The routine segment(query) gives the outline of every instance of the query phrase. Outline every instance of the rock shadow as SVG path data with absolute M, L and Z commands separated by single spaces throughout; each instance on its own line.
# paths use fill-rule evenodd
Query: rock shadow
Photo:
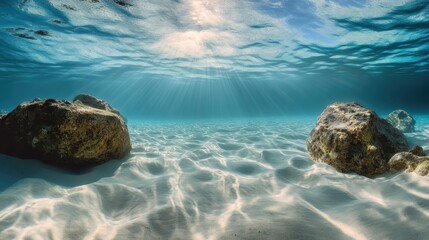
M 41 161 L 33 159 L 22 159 L 2 154 L 0 154 L 0 163 L 2 166 L 0 169 L 0 192 L 4 191 L 22 179 L 29 178 L 36 178 L 45 180 L 51 183 L 66 187 L 74 187 L 95 182 L 102 178 L 113 176 L 117 169 L 132 156 L 130 155 L 120 160 L 112 160 L 105 163 L 74 170 L 70 170 L 50 165 Z

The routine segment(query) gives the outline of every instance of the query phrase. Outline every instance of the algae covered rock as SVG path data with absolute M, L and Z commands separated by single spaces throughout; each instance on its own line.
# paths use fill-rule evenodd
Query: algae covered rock
M 315 161 L 327 163 L 336 169 L 341 172 L 354 172 L 361 175 L 370 176 L 387 171 L 387 163 L 394 154 L 406 150 L 408 145 L 405 136 L 397 129 L 391 126 L 387 121 L 382 119 L 374 112 L 356 103 L 335 103 L 328 106 L 319 117 L 316 126 L 312 131 L 307 141 L 307 148 L 311 158 Z
M 113 112 L 95 108 L 85 105 L 52 99 L 44 100 L 37 99 L 30 102 L 23 103 L 7 115 L 0 119 L 0 152 L 22 158 L 35 158 L 61 166 L 70 167 L 81 167 L 101 163 L 109 160 L 122 158 L 130 152 L 131 145 L 127 127 L 123 119 Z
M 398 129 L 405 133 L 415 132 L 415 123 L 416 123 L 414 119 L 410 114 L 403 110 L 396 110 L 392 112 L 391 112 L 386 120 L 393 126 Z
M 417 156 L 410 152 L 401 152 L 396 154 L 389 160 L 388 164 L 391 171 L 398 171 L 405 170 L 408 172 L 414 172 L 422 176 L 429 176 L 429 156 Z

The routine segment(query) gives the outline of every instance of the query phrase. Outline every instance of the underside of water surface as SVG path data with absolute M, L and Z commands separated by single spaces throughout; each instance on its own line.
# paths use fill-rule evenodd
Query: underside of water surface
M 416 118 L 416 132 L 404 134 L 410 146 L 419 145 L 429 154 L 429 2 L 425 0 L 239 0 L 232 1 L 208 0 L 0 0 L 0 114 L 13 111 L 18 105 L 36 98 L 70 100 L 82 93 L 93 95 L 108 102 L 126 118 L 133 148 L 127 157 L 77 171 L 64 170 L 33 159 L 20 159 L 0 153 L 0 239 L 427 239 L 429 235 L 429 178 L 406 172 L 388 173 L 372 178 L 337 171 L 331 166 L 311 160 L 305 143 L 323 108 L 334 102 L 357 102 L 385 117 L 395 109 L 404 109 Z

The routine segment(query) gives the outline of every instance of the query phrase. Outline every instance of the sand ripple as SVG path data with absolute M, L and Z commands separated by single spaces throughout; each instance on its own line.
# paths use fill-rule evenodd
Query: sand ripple
M 102 165 L 83 173 L 59 172 L 35 161 L 17 159 L 1 156 L 6 170 L 0 171 L 4 191 L 0 195 L 0 239 L 334 239 L 427 239 L 429 214 L 429 179 L 412 174 L 401 173 L 370 179 L 352 174 L 341 174 L 325 164 L 315 164 L 308 157 L 305 147 L 305 141 L 314 123 L 285 121 L 275 121 L 215 123 L 152 123 L 130 122 L 130 130 L 134 146 L 130 157 L 123 162 L 116 161 Z M 419 132 L 407 136 L 412 143 L 422 145 L 425 150 L 429 149 L 429 125 L 423 125 L 421 121 Z M 31 169 L 44 168 L 39 174 L 21 166 L 29 163 Z M 9 170 L 19 166 L 22 173 L 7 174 Z M 16 162 L 13 166 L 5 162 Z

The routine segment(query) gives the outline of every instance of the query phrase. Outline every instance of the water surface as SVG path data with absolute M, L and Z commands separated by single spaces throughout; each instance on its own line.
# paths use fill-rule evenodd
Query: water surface
M 210 0 L 151 0 L 147 1 L 127 0 L 50 0 L 0 0 L 0 109 L 10 110 L 20 103 L 37 97 L 71 99 L 79 93 L 90 93 L 108 101 L 129 117 L 142 118 L 182 118 L 257 117 L 316 114 L 333 101 L 357 101 L 378 111 L 391 111 L 401 107 L 413 112 L 427 114 L 429 63 L 429 4 L 427 0 L 405 0 L 401 1 L 381 0 L 238 0 L 232 1 Z

